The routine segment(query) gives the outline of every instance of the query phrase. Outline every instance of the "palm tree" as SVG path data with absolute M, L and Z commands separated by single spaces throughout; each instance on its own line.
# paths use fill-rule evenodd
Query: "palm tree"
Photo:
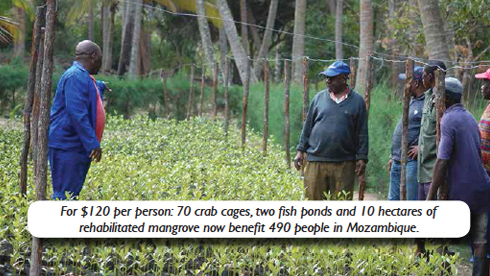
M 28 0 L 8 0 L 2 4 L 2 10 L 0 10 L 0 14 L 5 15 L 0 17 L 0 43 L 7 44 L 14 43 L 14 56 L 19 57 L 23 57 L 25 50 L 25 45 L 26 23 L 28 17 L 32 20 L 34 17 L 34 10 L 32 1 Z M 15 21 L 11 19 L 12 18 L 6 14 L 12 14 Z
M 201 39 L 202 44 L 207 62 L 210 66 L 212 72 L 214 72 L 215 61 L 214 56 L 213 43 L 212 45 L 211 35 L 208 23 L 206 17 L 205 0 L 196 0 L 196 8 L 198 16 L 198 22 Z
M 374 43 L 373 34 L 373 8 L 371 0 L 360 0 L 360 31 L 359 64 L 357 73 L 356 86 L 356 91 L 363 91 L 365 86 L 367 71 L 368 62 L 367 58 L 373 54 Z
M 335 29 L 335 43 L 336 59 L 339 60 L 343 59 L 342 38 L 342 31 L 343 11 L 343 0 L 337 0 L 336 6 Z
M 274 27 L 274 23 L 276 18 L 278 4 L 278 0 L 271 0 L 266 26 L 266 28 L 260 49 L 258 54 L 256 58 L 256 62 L 254 65 L 254 72 L 258 79 L 263 69 L 264 59 L 268 53 L 271 42 L 272 34 L 272 28 Z
M 420 11 L 421 18 L 426 42 L 426 47 L 429 54 L 429 58 L 434 59 L 445 60 L 449 60 L 449 54 L 446 37 L 446 33 L 444 31 L 444 23 L 441 16 L 439 7 L 438 0 L 418 0 L 418 4 Z
M 305 37 L 304 39 L 305 31 L 305 18 L 306 14 L 307 0 L 296 0 L 295 5 L 294 28 L 294 34 L 292 50 L 293 68 L 292 67 L 293 77 L 293 81 L 298 83 L 302 82 L 303 78 L 302 73 L 303 73 L 302 58 L 305 52 Z
M 2 16 L 0 16 L 0 43 L 5 44 L 9 44 L 13 42 L 15 37 L 18 35 L 19 30 L 18 25 L 20 25 L 16 22 L 15 22 L 10 18 Z
M 132 41 L 131 56 L 130 60 L 129 73 L 129 77 L 135 77 L 137 74 L 137 64 L 139 53 L 139 49 L 141 34 L 142 9 L 142 0 L 135 0 L 134 15 L 134 25 Z

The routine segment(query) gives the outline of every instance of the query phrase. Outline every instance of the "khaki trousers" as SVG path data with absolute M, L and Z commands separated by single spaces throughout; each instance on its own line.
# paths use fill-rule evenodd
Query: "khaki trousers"
M 356 161 L 345 161 L 343 162 L 306 162 L 304 177 L 304 182 L 307 193 L 307 198 L 310 200 L 321 200 L 326 199 L 324 192 L 332 195 L 331 199 L 335 200 L 342 191 L 348 192 L 346 199 L 352 200 L 353 196 L 355 179 L 355 175 Z

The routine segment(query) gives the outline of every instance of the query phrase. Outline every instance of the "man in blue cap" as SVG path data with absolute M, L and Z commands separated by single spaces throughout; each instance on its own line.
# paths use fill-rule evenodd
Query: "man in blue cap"
M 471 221 L 470 236 L 473 243 L 474 252 L 473 275 L 489 275 L 487 261 L 485 257 L 486 253 L 487 212 L 490 202 L 490 179 L 483 166 L 480 145 L 480 134 L 478 125 L 471 113 L 466 110 L 461 103 L 463 88 L 460 82 L 455 78 L 445 78 L 446 98 L 446 110 L 441 120 L 441 136 L 434 168 L 433 177 L 427 199 L 431 200 L 435 199 L 439 186 L 447 185 L 449 191 L 448 200 L 461 200 L 469 205 L 471 213 Z M 447 177 L 447 182 L 443 180 Z
M 307 116 L 297 148 L 297 152 L 294 162 L 296 169 L 300 170 L 306 160 L 304 181 L 307 192 L 307 197 L 311 200 L 321 200 L 325 198 L 324 194 L 331 194 L 332 198 L 336 199 L 342 191 L 346 191 L 348 200 L 353 198 L 355 175 L 360 175 L 364 172 L 368 158 L 368 129 L 366 108 L 363 98 L 356 92 L 350 89 L 347 84 L 350 72 L 349 66 L 343 62 L 337 61 L 328 67 L 326 71 L 319 73 L 326 77 L 327 89 L 319 92 L 311 102 Z
M 408 128 L 408 143 L 409 149 L 406 168 L 406 196 L 407 200 L 417 200 L 418 196 L 417 167 L 418 142 L 421 124 L 423 106 L 425 97 L 424 93 L 427 89 L 424 85 L 422 79 L 423 71 L 423 67 L 414 67 L 413 78 L 410 84 L 411 98 L 409 109 Z M 388 165 L 388 169 L 390 172 L 390 185 L 389 189 L 388 200 L 400 200 L 401 157 L 402 123 L 402 119 L 400 119 L 393 134 L 390 159 Z M 406 74 L 400 74 L 399 79 L 406 79 Z

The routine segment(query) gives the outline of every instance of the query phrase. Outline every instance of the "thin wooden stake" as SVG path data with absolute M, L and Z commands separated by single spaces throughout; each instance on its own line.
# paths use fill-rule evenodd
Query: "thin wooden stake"
M 308 57 L 304 57 L 303 60 L 303 123 L 305 122 L 307 114 L 309 107 L 309 77 L 308 73 L 309 69 L 309 61 Z
M 224 128 L 225 134 L 226 136 L 228 132 L 229 120 L 229 93 L 228 89 L 229 81 L 229 63 L 228 59 L 225 59 L 224 65 L 225 68 L 224 73 L 225 77 L 224 81 L 225 87 L 224 95 L 225 99 L 225 121 Z
M 365 94 L 364 98 L 366 109 L 367 117 L 369 117 L 370 101 L 371 96 L 371 92 L 373 85 L 373 75 L 374 77 L 372 70 L 372 57 L 370 56 L 368 57 L 367 58 L 367 66 L 365 88 Z M 362 174 L 358 177 L 359 187 L 359 192 L 358 197 L 359 201 L 364 199 L 364 195 L 367 184 L 366 179 L 367 167 L 366 169 L 363 174 Z
M 191 65 L 190 83 L 189 97 L 188 104 L 187 115 L 187 119 L 191 119 L 190 118 L 192 115 L 193 96 L 193 92 L 194 74 L 194 64 Z
M 246 65 L 246 77 L 245 82 L 243 85 L 243 105 L 242 122 L 241 129 L 242 147 L 244 147 L 246 142 L 246 122 L 247 114 L 248 102 L 249 86 L 250 82 L 251 66 L 251 60 L 247 58 Z
M 401 153 L 401 168 L 400 191 L 400 200 L 406 200 L 406 169 L 408 149 L 408 135 L 409 107 L 411 92 L 411 84 L 413 80 L 413 75 L 414 61 L 409 58 L 406 62 L 405 67 L 405 71 L 406 77 L 404 91 L 403 104 L 402 127 Z
M 169 97 L 167 85 L 167 76 L 164 70 L 162 68 L 161 75 L 161 76 L 163 84 L 163 91 L 164 109 L 164 116 L 166 117 L 170 114 L 169 107 Z
M 264 63 L 264 79 L 265 89 L 264 110 L 264 117 L 263 138 L 263 151 L 264 157 L 267 153 L 267 147 L 268 135 L 269 123 L 268 118 L 269 120 L 269 103 L 270 81 L 270 67 L 269 62 L 267 59 Z
M 41 36 L 38 51 L 39 52 L 37 65 L 36 68 L 36 75 L 34 95 L 33 101 L 33 105 L 31 125 L 31 145 L 32 147 L 31 154 L 33 162 L 33 176 L 35 177 L 37 174 L 37 149 L 38 133 L 39 111 L 40 107 L 39 106 L 39 98 L 41 87 L 41 83 L 42 71 L 44 63 L 44 27 L 41 30 Z
M 36 200 L 45 200 L 46 196 L 47 176 L 48 137 L 49 121 L 49 116 L 50 94 L 52 82 L 53 62 L 53 49 L 55 37 L 56 5 L 56 0 L 47 0 L 46 27 L 45 44 L 43 53 L 44 55 L 44 62 L 41 81 L 40 105 L 39 128 L 39 135 L 37 147 L 38 147 L 37 156 L 37 161 L 38 171 L 35 178 L 36 190 Z M 32 241 L 31 254 L 31 265 L 29 275 L 34 276 L 41 275 L 42 261 L 42 256 L 43 240 L 39 238 L 34 237 Z
M 350 60 L 350 68 L 351 72 L 350 77 L 350 85 L 351 89 L 354 89 L 355 83 L 356 71 L 356 67 L 355 61 L 353 57 L 351 57 Z
M 204 96 L 205 78 L 205 64 L 203 64 L 202 67 L 201 83 L 200 90 L 200 99 L 199 112 L 199 116 L 201 117 L 203 113 L 204 107 L 203 109 L 204 100 Z
M 445 72 L 438 68 L 435 72 L 435 80 L 436 82 L 435 87 L 437 115 L 437 124 L 436 143 L 436 147 L 438 150 L 441 136 L 441 130 L 440 125 L 441 119 L 445 111 L 446 90 L 445 89 Z M 448 195 L 448 185 L 441 185 L 438 190 L 437 197 L 440 200 L 446 200 Z
M 217 93 L 218 75 L 218 63 L 216 63 L 214 68 L 213 77 L 213 120 L 215 120 L 217 116 L 217 112 L 218 108 L 217 103 Z
M 40 39 L 41 39 L 41 25 L 43 22 L 44 11 L 43 7 L 36 7 L 36 16 L 33 29 L 33 41 L 31 49 L 31 54 L 30 71 L 28 83 L 28 89 L 25 101 L 23 118 L 24 128 L 23 144 L 20 163 L 21 167 L 20 178 L 20 194 L 24 196 L 26 195 L 27 185 L 27 162 L 30 144 L 31 135 L 30 120 L 32 110 L 35 86 L 36 78 L 36 69 L 38 60 Z
M 285 143 L 286 157 L 286 161 L 288 168 L 291 168 L 290 144 L 290 123 L 289 118 L 290 84 L 290 80 L 291 74 L 290 65 L 286 59 L 284 62 L 284 82 L 285 80 L 284 87 L 284 110 L 285 132 Z

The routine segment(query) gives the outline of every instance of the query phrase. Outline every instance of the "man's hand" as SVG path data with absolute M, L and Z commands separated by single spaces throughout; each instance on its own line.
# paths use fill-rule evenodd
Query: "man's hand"
M 305 160 L 306 154 L 305 152 L 297 151 L 297 153 L 294 159 L 294 164 L 295 168 L 299 171 L 302 167 Z
M 363 175 L 366 167 L 366 161 L 364 160 L 358 160 L 356 163 L 356 167 L 355 172 L 357 175 L 358 176 L 362 175 L 362 173 Z
M 102 156 L 102 149 L 100 148 L 99 148 L 92 150 L 92 151 L 89 157 L 93 160 L 91 161 L 95 161 L 96 163 L 100 161 Z
M 416 160 L 418 155 L 418 145 L 416 146 L 412 146 L 410 150 L 408 152 L 408 157 L 414 160 Z
M 391 172 L 392 163 L 392 159 L 390 158 L 388 162 L 387 168 L 388 172 Z

